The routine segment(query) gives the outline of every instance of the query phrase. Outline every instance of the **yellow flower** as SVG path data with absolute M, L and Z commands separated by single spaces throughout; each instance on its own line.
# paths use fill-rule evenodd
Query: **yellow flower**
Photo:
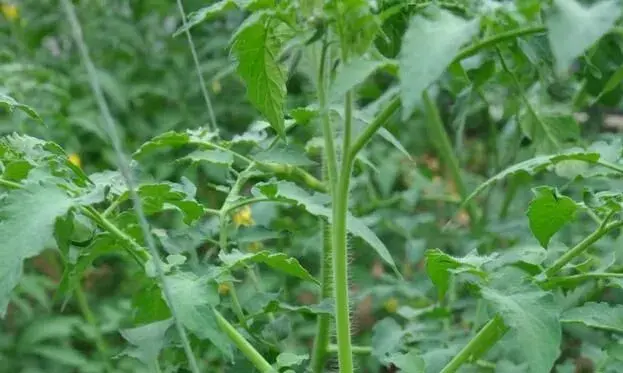
M 80 156 L 76 153 L 71 153 L 68 157 L 69 162 L 79 167 L 81 166 L 81 160 Z
M 218 293 L 221 295 L 228 295 L 230 290 L 230 286 L 228 284 L 224 283 L 220 283 L 218 287 Z
M 393 297 L 391 297 L 384 303 L 384 307 L 387 312 L 392 314 L 396 312 L 399 305 L 399 303 L 397 299 Z
M 220 93 L 222 89 L 222 87 L 219 80 L 216 80 L 212 81 L 212 91 L 216 94 Z
M 74 153 L 73 153 L 68 156 L 68 161 L 78 167 L 81 167 L 81 160 L 78 154 Z
M 4 17 L 10 21 L 12 21 L 18 18 L 19 14 L 19 12 L 17 6 L 13 4 L 0 4 L 0 9 L 4 16 Z
M 260 251 L 263 247 L 263 246 L 261 242 L 252 242 L 248 245 L 248 250 L 251 252 L 255 252 L 253 253 Z
M 255 224 L 252 218 L 251 211 L 250 207 L 247 205 L 237 211 L 232 217 L 233 221 L 237 227 L 244 226 L 250 226 Z

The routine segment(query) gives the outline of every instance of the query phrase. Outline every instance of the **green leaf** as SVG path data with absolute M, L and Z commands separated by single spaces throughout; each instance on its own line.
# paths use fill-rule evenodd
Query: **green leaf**
M 580 137 L 580 127 L 572 115 L 562 114 L 538 113 L 533 113 L 527 110 L 520 118 L 520 123 L 523 133 L 533 141 L 538 153 L 544 154 L 556 152 L 563 148 L 566 143 L 577 141 Z
M 593 102 L 598 102 L 601 98 L 604 95 L 619 87 L 623 79 L 623 64 L 617 68 L 617 69 L 610 77 L 603 87 L 601 92 L 596 97 Z
M 334 311 L 334 305 L 332 301 L 328 299 L 324 299 L 321 303 L 317 304 L 297 306 L 288 304 L 274 300 L 269 302 L 264 309 L 265 313 L 280 311 L 294 312 L 299 313 L 313 315 L 318 315 L 322 314 L 333 315 Z
M 589 7 L 585 7 L 574 0 L 554 0 L 554 5 L 546 20 L 549 41 L 556 61 L 556 69 L 562 72 L 570 66 L 574 59 L 582 54 L 612 28 L 621 14 L 620 2 L 613 0 L 602 1 Z
M 623 305 L 612 305 L 605 303 L 600 303 L 590 302 L 578 307 L 570 309 L 564 312 L 561 318 L 561 321 L 567 323 L 581 323 L 590 327 L 623 333 Z
M 232 153 L 216 149 L 214 150 L 199 150 L 195 151 L 184 157 L 180 160 L 188 160 L 194 163 L 205 162 L 219 165 L 230 166 L 234 163 L 234 158 Z
M 403 354 L 394 355 L 391 359 L 392 363 L 404 373 L 426 373 L 426 365 L 425 361 L 421 355 L 417 350 L 412 349 L 408 352 Z
M 532 189 L 535 197 L 531 202 L 527 213 L 530 225 L 530 229 L 541 245 L 546 249 L 552 236 L 562 228 L 567 223 L 573 220 L 578 209 L 577 203 L 570 198 L 559 194 L 556 189 L 545 186 Z
M 257 161 L 264 163 L 273 163 L 290 165 L 295 166 L 312 166 L 317 164 L 307 157 L 304 150 L 296 146 L 292 145 L 281 144 L 266 150 L 261 151 L 253 155 L 253 158 Z
M 243 253 L 238 250 L 234 250 L 229 253 L 220 252 L 219 258 L 225 265 L 231 269 L 233 269 L 249 263 L 263 263 L 274 269 L 304 280 L 319 283 L 297 260 L 282 253 L 271 253 L 268 251 L 262 251 L 255 253 Z
M 555 165 L 563 161 L 576 160 L 582 161 L 588 163 L 597 163 L 601 155 L 597 152 L 590 152 L 579 150 L 571 150 L 562 154 L 538 156 L 521 162 L 509 167 L 495 175 L 477 187 L 462 203 L 463 207 L 474 198 L 485 190 L 491 185 L 508 177 L 520 174 L 529 175 L 534 175 L 546 169 L 550 166 Z
M 531 372 L 549 372 L 560 353 L 560 346 L 562 338 L 559 317 L 560 312 L 554 301 L 552 294 L 542 291 L 537 285 L 523 282 L 523 272 L 513 268 L 505 268 L 492 284 L 496 287 L 485 287 L 481 289 L 482 296 L 493 305 L 494 309 L 502 316 L 506 325 L 510 327 L 516 335 L 515 342 L 519 352 L 523 355 L 524 361 L 528 362 Z
M 403 108 L 403 119 L 410 117 L 416 105 L 421 99 L 422 93 L 432 83 L 439 78 L 456 55 L 462 45 L 468 42 L 479 31 L 479 21 L 462 19 L 445 10 L 437 10 L 432 18 L 427 18 L 417 15 L 411 19 L 409 26 L 404 36 L 399 59 L 401 96 Z
M 129 329 L 124 329 L 120 330 L 121 336 L 132 345 L 124 350 L 122 354 L 136 358 L 148 366 L 154 366 L 162 349 L 164 348 L 166 343 L 165 334 L 173 324 L 173 319 L 168 319 Z
M 55 222 L 58 217 L 65 215 L 75 202 L 54 184 L 25 184 L 23 189 L 13 191 L 0 200 L 0 237 L 2 237 L 2 250 L 0 250 L 0 316 L 4 317 L 12 289 L 17 285 L 22 273 L 22 260 L 38 255 L 54 237 Z
M 76 350 L 63 346 L 58 346 L 40 345 L 29 351 L 29 352 L 42 357 L 47 360 L 69 366 L 80 368 L 88 366 L 90 361 L 83 355 Z
M 233 37 L 232 50 L 238 61 L 237 70 L 239 74 L 245 82 L 247 87 L 247 96 L 253 105 L 264 115 L 278 135 L 285 139 L 286 134 L 284 119 L 284 104 L 286 93 L 286 79 L 284 71 L 278 61 L 279 43 L 273 31 L 269 26 L 266 13 L 258 12 L 246 19 Z
M 138 192 L 144 204 L 144 212 L 148 215 L 159 213 L 166 209 L 173 208 L 178 210 L 184 214 L 184 222 L 189 224 L 203 216 L 205 207 L 194 199 L 194 189 L 188 189 L 189 185 L 185 185 L 167 182 L 157 184 L 144 184 L 139 187 Z M 129 198 L 129 192 L 126 191 L 119 199 L 124 200 Z
M 275 200 L 285 201 L 301 206 L 311 214 L 317 216 L 325 218 L 331 223 L 332 217 L 332 211 L 324 205 L 330 202 L 330 197 L 323 194 L 319 194 L 311 195 L 291 182 L 280 181 L 275 183 L 258 183 L 255 187 L 264 195 Z M 364 221 L 348 213 L 347 218 L 347 228 L 348 232 L 361 238 L 373 248 L 377 253 L 394 271 L 400 278 L 401 276 L 393 259 L 389 251 L 385 245 L 370 228 L 366 225 Z
M 223 334 L 216 321 L 212 308 L 218 305 L 220 301 L 216 288 L 214 284 L 208 284 L 206 280 L 198 277 L 192 273 L 182 272 L 173 275 L 167 276 L 166 280 L 171 292 L 171 303 L 169 307 L 174 309 L 183 325 L 201 339 L 209 339 L 221 352 L 226 357 L 231 359 L 233 355 L 231 345 L 227 336 Z
M 309 359 L 309 354 L 295 354 L 288 352 L 281 352 L 277 357 L 276 361 L 279 368 L 288 367 L 293 367 L 297 366 L 301 364 L 305 361 Z
M 464 273 L 470 273 L 483 278 L 487 275 L 481 268 L 485 264 L 495 259 L 496 255 L 486 256 L 480 256 L 475 252 L 470 253 L 462 258 L 456 258 L 444 253 L 439 249 L 435 249 L 426 251 L 426 267 L 427 273 L 437 288 L 438 288 L 439 298 L 443 298 L 448 288 L 451 274 Z
M 174 37 L 199 24 L 203 22 L 219 16 L 228 11 L 233 10 L 238 8 L 237 1 L 235 0 L 223 0 L 208 6 L 200 9 L 196 11 L 189 14 L 188 17 L 189 18 L 186 24 L 175 31 L 173 35 Z
M 364 82 L 367 77 L 378 69 L 390 63 L 390 61 L 374 60 L 364 57 L 359 57 L 350 61 L 338 70 L 335 80 L 331 83 L 329 96 L 331 102 L 338 102 L 343 100 L 346 93 L 360 84 Z
M 133 155 L 134 159 L 139 159 L 155 151 L 171 148 L 178 148 L 186 145 L 209 144 L 217 137 L 217 134 L 206 129 L 201 128 L 194 130 L 188 130 L 184 132 L 169 131 L 159 135 L 144 143 L 137 149 Z
M 372 337 L 371 342 L 372 350 L 372 354 L 383 363 L 389 363 L 392 356 L 397 352 L 398 352 L 402 344 L 402 339 L 406 332 L 403 329 L 394 319 L 387 317 L 375 324 L 372 330 Z
M 19 109 L 25 113 L 31 118 L 41 122 L 42 120 L 40 117 L 30 106 L 20 103 L 13 98 L 7 95 L 0 92 L 0 106 L 4 106 L 10 113 L 15 109 Z

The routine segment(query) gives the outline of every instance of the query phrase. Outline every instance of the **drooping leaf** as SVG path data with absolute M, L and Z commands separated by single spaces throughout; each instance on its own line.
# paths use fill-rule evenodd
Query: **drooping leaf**
M 263 263 L 274 269 L 299 278 L 308 281 L 319 283 L 297 260 L 283 253 L 271 253 L 268 251 L 262 251 L 255 253 L 243 253 L 237 250 L 234 250 L 229 253 L 220 253 L 219 258 L 230 270 L 249 263 Z
M 591 152 L 571 150 L 562 154 L 538 156 L 521 162 L 509 167 L 495 175 L 480 185 L 463 201 L 462 206 L 464 206 L 475 197 L 481 193 L 493 184 L 511 176 L 522 173 L 526 175 L 534 175 L 546 169 L 550 166 L 565 161 L 576 160 L 594 164 L 598 162 L 600 158 L 600 154 L 596 152 Z
M 578 207 L 577 203 L 570 198 L 559 194 L 556 189 L 545 186 L 532 189 L 535 197 L 531 202 L 527 213 L 530 224 L 530 229 L 541 245 L 546 249 L 552 236 L 562 228 L 566 224 L 574 219 Z
M 484 287 L 480 289 L 482 295 L 502 317 L 506 325 L 510 327 L 512 331 L 516 336 L 515 340 L 519 351 L 523 356 L 523 360 L 528 363 L 531 372 L 549 372 L 560 353 L 560 344 L 562 339 L 560 323 L 560 311 L 554 301 L 552 294 L 543 291 L 538 286 L 523 280 L 523 272 L 516 269 L 507 267 L 499 275 L 493 282 L 492 287 Z
M 578 307 L 567 310 L 562 314 L 561 321 L 567 323 L 581 323 L 590 327 L 623 333 L 623 305 L 612 305 L 605 303 L 600 303 L 590 302 Z
M 208 144 L 217 137 L 217 134 L 206 129 L 200 129 L 193 130 L 187 130 L 183 132 L 170 131 L 156 136 L 143 144 L 134 152 L 133 156 L 135 159 L 139 159 L 155 151 L 164 149 L 181 147 L 187 145 Z
M 166 344 L 165 335 L 168 330 L 173 324 L 173 319 L 166 319 L 130 329 L 124 329 L 120 330 L 121 336 L 132 345 L 124 350 L 121 354 L 133 357 L 139 360 L 149 367 L 154 367 L 160 353 Z
M 284 107 L 286 92 L 286 84 L 285 73 L 278 61 L 279 43 L 267 19 L 266 13 L 259 12 L 250 16 L 240 27 L 233 37 L 232 51 L 238 60 L 237 71 L 247 85 L 247 96 L 251 102 L 266 118 L 278 135 L 285 138 Z
M 18 283 L 22 273 L 23 260 L 39 254 L 54 237 L 55 220 L 66 213 L 75 202 L 64 192 L 54 185 L 49 183 L 41 184 L 26 184 L 23 189 L 12 191 L 0 200 L 0 237 L 2 237 L 2 250 L 0 250 L 0 316 L 4 317 L 9 300 L 10 293 Z
M 428 18 L 418 15 L 411 19 L 409 26 L 404 36 L 399 59 L 400 69 L 399 73 L 403 111 L 403 119 L 410 117 L 417 103 L 421 100 L 422 92 L 441 75 L 452 61 L 462 45 L 468 42 L 479 31 L 479 21 L 462 19 L 445 10 L 437 10 L 432 18 Z
M 216 321 L 213 308 L 219 304 L 220 300 L 215 286 L 211 286 L 207 281 L 191 273 L 186 272 L 182 272 L 165 277 L 171 293 L 171 303 L 169 307 L 175 310 L 183 325 L 194 334 L 201 339 L 209 339 L 221 352 L 226 357 L 231 359 L 233 355 L 231 345 L 228 338 L 223 334 Z
M 363 57 L 359 57 L 350 61 L 337 72 L 335 80 L 331 83 L 329 96 L 330 102 L 338 102 L 344 99 L 344 95 L 350 90 L 354 88 L 358 85 L 364 82 L 367 77 L 378 69 L 390 63 L 390 61 L 376 60 Z
M 42 120 L 38 114 L 36 113 L 34 109 L 27 105 L 18 102 L 14 98 L 0 92 L 0 106 L 4 107 L 11 112 L 15 109 L 19 109 L 25 113 L 31 118 L 41 122 Z
M 470 273 L 482 278 L 486 277 L 486 273 L 480 268 L 485 264 L 495 259 L 495 255 L 489 256 L 479 256 L 477 253 L 473 252 L 462 258 L 453 257 L 445 253 L 438 249 L 434 249 L 426 251 L 426 266 L 427 274 L 438 289 L 439 297 L 443 298 L 448 288 L 451 274 L 460 273 Z
M 237 9 L 237 0 L 223 0 L 215 3 L 209 6 L 200 9 L 196 11 L 189 14 L 187 23 L 174 32 L 174 37 L 199 24 L 203 22 L 219 16 L 230 10 Z
M 313 215 L 325 218 L 331 221 L 332 217 L 331 210 L 324 205 L 330 201 L 330 197 L 323 194 L 317 194 L 311 195 L 293 183 L 280 181 L 275 183 L 260 183 L 256 184 L 256 188 L 264 195 L 272 199 L 284 201 L 302 206 L 307 211 Z M 361 238 L 373 248 L 377 253 L 394 271 L 399 276 L 401 276 L 391 255 L 385 245 L 370 228 L 366 225 L 364 221 L 348 213 L 347 218 L 347 228 L 348 232 Z
M 558 71 L 563 71 L 569 67 L 575 58 L 579 56 L 612 28 L 621 14 L 620 2 L 613 0 L 601 1 L 589 7 L 585 7 L 574 0 L 554 0 L 554 5 L 546 21 L 548 29 L 548 36 Z

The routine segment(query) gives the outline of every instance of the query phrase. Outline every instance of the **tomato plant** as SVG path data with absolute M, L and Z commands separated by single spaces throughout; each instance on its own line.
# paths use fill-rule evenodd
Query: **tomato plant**
M 63 43 L 53 63 L 27 49 L 53 26 L 29 34 L 17 5 L 4 4 L 3 39 L 11 46 L 0 74 L 4 79 L 0 100 L 5 112 L 3 127 L 20 124 L 0 141 L 0 237 L 0 309 L 7 331 L 0 349 L 10 371 L 34 371 L 53 362 L 49 371 L 329 372 L 616 372 L 623 369 L 621 269 L 623 142 L 608 110 L 621 105 L 622 52 L 621 4 L 614 0 L 493 1 L 225 0 L 202 6 L 186 15 L 185 5 L 139 1 L 116 10 L 63 0 L 40 5 L 64 23 L 50 43 Z M 62 146 L 80 148 L 76 127 L 98 136 L 89 149 L 107 147 L 86 161 Z M 120 42 L 107 43 L 94 38 L 100 17 Z M 207 80 L 202 58 L 213 58 L 223 68 L 216 79 Z M 130 92 L 124 92 L 99 64 L 117 67 Z M 194 85 L 191 97 L 177 83 L 174 66 Z M 168 16 L 181 21 L 164 32 L 158 22 Z M 233 80 L 226 95 L 216 96 L 225 77 Z M 151 42 L 150 35 L 172 35 L 176 41 Z M 211 36 L 230 33 L 229 41 L 209 43 Z M 250 107 L 235 113 L 244 96 Z M 218 49 L 207 57 L 203 43 Z M 253 120 L 246 130 L 239 130 L 243 121 Z

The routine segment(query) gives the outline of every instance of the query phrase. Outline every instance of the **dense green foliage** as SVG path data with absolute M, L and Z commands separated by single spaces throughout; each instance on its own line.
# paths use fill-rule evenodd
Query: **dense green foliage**
M 402 372 L 411 373 L 494 372 L 623 372 L 623 138 L 614 114 L 623 107 L 623 5 L 617 0 L 413 1 L 391 0 L 257 0 L 187 1 L 3 0 L 0 9 L 0 237 L 0 372 Z

